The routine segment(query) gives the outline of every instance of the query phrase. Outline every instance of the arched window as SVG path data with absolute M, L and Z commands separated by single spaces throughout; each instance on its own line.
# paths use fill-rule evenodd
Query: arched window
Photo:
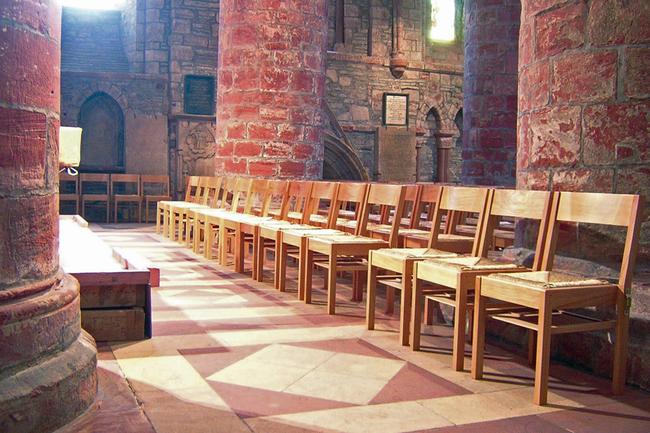
M 119 172 L 124 171 L 124 118 L 121 108 L 115 100 L 104 92 L 98 92 L 89 97 L 81 106 L 78 122 L 79 127 L 83 128 L 81 152 L 81 170 L 96 171 Z
M 435 42 L 453 42 L 461 38 L 462 34 L 463 16 L 463 0 L 430 0 L 430 25 L 428 35 L 431 40 Z

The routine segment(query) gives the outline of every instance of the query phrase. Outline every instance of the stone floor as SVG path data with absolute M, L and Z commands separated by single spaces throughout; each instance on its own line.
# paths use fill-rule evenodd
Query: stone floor
M 295 283 L 284 293 L 276 292 L 268 282 L 260 283 L 209 262 L 180 245 L 156 235 L 150 226 L 120 226 L 93 227 L 109 244 L 135 250 L 161 268 L 161 287 L 153 290 L 153 339 L 145 341 L 99 345 L 99 395 L 92 409 L 61 432 L 273 432 L 284 433 L 333 431 L 387 433 L 392 432 L 571 433 L 650 433 L 650 394 L 631 389 L 620 399 L 609 395 L 609 382 L 561 365 L 552 365 L 550 404 L 543 408 L 532 404 L 532 370 L 513 354 L 488 346 L 487 375 L 484 381 L 473 381 L 467 372 L 454 372 L 450 367 L 450 331 L 446 326 L 427 327 L 421 353 L 398 345 L 395 320 L 380 314 L 376 331 L 365 331 L 364 305 L 349 301 L 350 292 L 342 278 L 336 316 L 326 315 L 321 281 L 315 283 L 314 305 L 306 305 L 296 300 Z

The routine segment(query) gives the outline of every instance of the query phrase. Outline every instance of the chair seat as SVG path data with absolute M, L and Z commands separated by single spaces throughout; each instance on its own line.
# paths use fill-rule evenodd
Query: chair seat
M 290 211 L 289 213 L 288 211 L 287 217 L 290 219 L 302 220 L 303 214 L 300 212 Z
M 504 274 L 493 274 L 482 278 L 496 282 L 504 282 L 537 289 L 565 288 L 570 287 L 608 285 L 612 284 L 605 280 L 592 278 L 586 278 L 569 274 L 553 271 L 538 271 L 536 272 L 520 272 Z
M 399 258 L 403 259 L 412 258 L 433 258 L 454 257 L 458 254 L 435 249 L 427 248 L 384 248 L 373 251 L 373 256 L 387 256 L 393 258 Z
M 327 216 L 318 214 L 312 214 L 310 217 L 310 222 L 313 223 L 323 224 L 327 224 L 328 221 Z
M 427 267 L 432 267 L 436 266 L 446 268 L 450 268 L 458 271 L 477 270 L 497 270 L 522 268 L 523 267 L 513 263 L 508 263 L 500 262 L 486 258 L 478 257 L 453 257 L 451 258 L 442 258 L 429 260 L 425 263 Z

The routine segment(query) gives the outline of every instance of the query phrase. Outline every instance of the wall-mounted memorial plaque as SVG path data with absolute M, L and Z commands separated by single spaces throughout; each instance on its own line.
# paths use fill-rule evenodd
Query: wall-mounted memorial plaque
M 214 115 L 215 111 L 215 79 L 211 76 L 201 76 L 187 75 L 184 79 L 184 112 L 188 114 L 203 115 Z
M 408 110 L 409 94 L 383 93 L 383 105 L 382 116 L 383 124 L 389 126 L 408 126 Z

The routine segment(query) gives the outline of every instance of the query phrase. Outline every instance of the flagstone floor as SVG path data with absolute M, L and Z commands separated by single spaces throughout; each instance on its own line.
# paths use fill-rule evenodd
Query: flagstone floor
M 631 389 L 622 397 L 610 396 L 608 381 L 553 363 L 549 406 L 539 407 L 532 404 L 533 371 L 525 365 L 524 360 L 498 348 L 488 347 L 486 380 L 473 381 L 467 372 L 455 372 L 451 368 L 449 327 L 438 325 L 424 328 L 423 351 L 417 353 L 399 345 L 395 318 L 379 314 L 377 331 L 365 330 L 365 305 L 348 301 L 351 293 L 344 279 L 340 279 L 336 316 L 327 316 L 322 281 L 315 281 L 314 305 L 306 305 L 296 299 L 295 282 L 284 294 L 273 290 L 269 274 L 264 284 L 207 261 L 178 244 L 155 234 L 152 226 L 138 225 L 91 226 L 107 243 L 136 251 L 161 268 L 161 287 L 153 289 L 153 339 L 142 341 L 98 345 L 99 395 L 91 410 L 60 432 L 253 432 L 284 433 L 311 432 L 389 432 L 573 433 L 650 433 L 650 394 Z

